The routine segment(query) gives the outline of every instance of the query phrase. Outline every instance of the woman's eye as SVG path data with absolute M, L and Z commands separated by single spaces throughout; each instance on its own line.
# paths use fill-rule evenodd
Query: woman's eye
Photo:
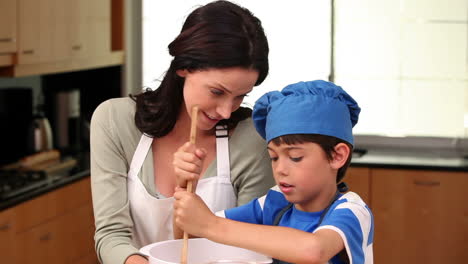
M 211 89 L 211 93 L 215 95 L 222 95 L 223 93 L 223 91 L 218 89 Z
M 244 95 L 239 95 L 238 98 L 243 100 L 244 98 L 248 96 L 248 94 L 242 94 Z
M 290 159 L 294 162 L 300 162 L 301 161 L 303 157 L 290 157 Z
M 278 160 L 278 157 L 270 157 L 270 159 L 273 163 L 274 162 Z

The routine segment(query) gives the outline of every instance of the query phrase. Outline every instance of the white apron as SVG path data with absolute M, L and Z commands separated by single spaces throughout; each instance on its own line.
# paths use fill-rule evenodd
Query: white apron
M 156 242 L 166 240 L 173 239 L 173 230 L 172 223 L 174 197 L 160 199 L 148 193 L 138 176 L 140 170 L 149 150 L 150 151 L 153 138 L 143 135 L 133 156 L 128 174 L 128 197 L 130 205 L 130 210 L 133 221 L 133 241 L 138 248 Z M 230 170 L 228 140 L 228 133 L 227 129 L 221 126 L 216 126 L 217 176 L 199 180 L 197 187 L 196 192 L 207 204 L 211 211 L 215 212 L 236 206 L 236 196 L 230 180 Z

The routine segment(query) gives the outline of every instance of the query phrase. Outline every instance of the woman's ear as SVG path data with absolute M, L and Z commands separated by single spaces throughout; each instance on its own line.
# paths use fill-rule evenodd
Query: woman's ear
M 180 77 L 185 78 L 188 72 L 186 69 L 178 69 L 180 70 L 176 70 L 177 75 Z
M 330 163 L 333 168 L 335 169 L 339 169 L 344 166 L 349 156 L 350 154 L 351 156 L 351 151 L 348 145 L 344 143 L 338 143 L 334 148 L 334 152 L 332 155 L 333 158 Z

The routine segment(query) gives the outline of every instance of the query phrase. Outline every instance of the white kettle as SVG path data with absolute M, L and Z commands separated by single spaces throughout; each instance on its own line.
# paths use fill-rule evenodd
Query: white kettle
M 29 135 L 30 145 L 29 143 L 30 152 L 33 153 L 50 150 L 53 148 L 53 139 L 52 132 L 49 120 L 44 116 L 42 115 L 38 115 L 33 118 L 30 129 Z

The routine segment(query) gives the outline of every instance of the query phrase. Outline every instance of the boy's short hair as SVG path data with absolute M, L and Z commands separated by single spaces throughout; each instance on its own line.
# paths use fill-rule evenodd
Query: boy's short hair
M 292 134 L 290 135 L 286 135 L 275 138 L 270 141 L 277 146 L 284 144 L 289 145 L 300 144 L 310 142 L 318 144 L 324 152 L 328 160 L 331 161 L 333 158 L 334 149 L 337 144 L 342 143 L 346 144 L 352 152 L 353 147 L 351 144 L 341 139 L 332 136 L 328 136 L 316 134 Z M 347 159 L 344 165 L 339 169 L 337 173 L 336 184 L 342 181 L 350 164 L 352 155 L 350 151 L 350 154 Z

